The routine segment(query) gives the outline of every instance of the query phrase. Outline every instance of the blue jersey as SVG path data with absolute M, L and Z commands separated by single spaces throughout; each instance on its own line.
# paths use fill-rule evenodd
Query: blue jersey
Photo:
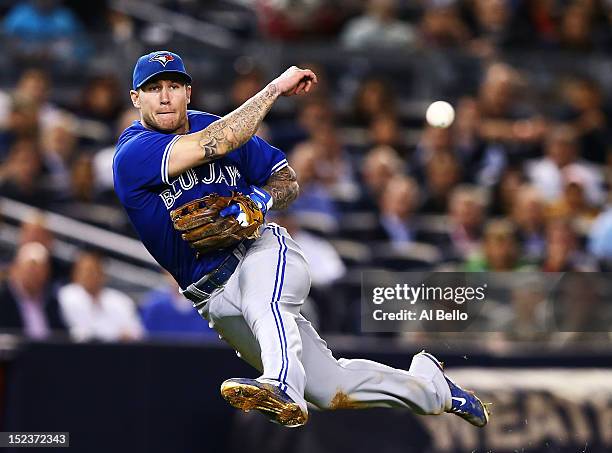
M 174 229 L 169 215 L 170 211 L 192 200 L 214 193 L 221 195 L 230 195 L 232 191 L 250 194 L 250 185 L 264 186 L 271 174 L 288 165 L 284 153 L 255 136 L 241 147 L 218 159 L 186 171 L 178 177 L 170 179 L 168 173 L 168 163 L 171 150 L 180 135 L 162 133 L 147 129 L 137 120 L 122 133 L 118 141 L 113 163 L 115 190 L 143 244 L 160 265 L 172 274 L 183 289 L 217 267 L 231 253 L 231 249 L 213 251 L 196 258 L 196 254 Z M 220 117 L 196 111 L 188 111 L 190 133 L 200 131 Z

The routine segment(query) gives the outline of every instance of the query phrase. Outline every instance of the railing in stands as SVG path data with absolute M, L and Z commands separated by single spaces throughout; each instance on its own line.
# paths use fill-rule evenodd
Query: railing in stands
M 160 281 L 159 271 L 151 270 L 151 266 L 158 267 L 155 261 L 139 241 L 69 218 L 65 216 L 33 207 L 4 197 L 0 197 L 0 214 L 5 218 L 20 223 L 28 220 L 37 214 L 42 214 L 45 219 L 46 228 L 56 236 L 66 238 L 68 241 L 57 240 L 53 252 L 55 256 L 66 261 L 72 261 L 78 250 L 76 245 L 69 243 L 70 240 L 105 251 L 141 264 L 137 265 L 131 264 L 120 259 L 107 259 L 106 270 L 110 278 L 142 288 L 152 288 L 158 285 Z M 5 225 L 0 240 L 16 242 L 18 231 Z
M 192 18 L 186 15 L 178 13 L 150 2 L 139 0 L 114 0 L 111 2 L 112 8 L 140 20 L 168 25 L 172 31 L 183 35 L 200 42 L 220 49 L 227 50 L 234 48 L 236 45 L 236 39 L 226 29 L 216 25 Z

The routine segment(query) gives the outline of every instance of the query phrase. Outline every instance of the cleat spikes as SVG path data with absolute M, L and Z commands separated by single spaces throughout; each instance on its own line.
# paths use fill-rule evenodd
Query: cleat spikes
M 268 417 L 273 422 L 289 427 L 298 427 L 304 425 L 308 419 L 308 414 L 283 391 L 271 384 L 267 383 L 262 383 L 253 379 L 232 378 L 225 381 L 221 387 L 221 394 L 226 401 L 231 405 L 236 408 L 247 412 L 253 409 L 257 410 Z

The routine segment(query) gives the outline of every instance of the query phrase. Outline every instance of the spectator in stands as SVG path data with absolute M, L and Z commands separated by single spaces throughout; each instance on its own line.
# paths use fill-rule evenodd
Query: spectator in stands
M 19 106 L 29 106 L 35 114 L 37 120 L 32 123 L 45 126 L 50 122 L 54 120 L 59 111 L 58 107 L 49 101 L 49 97 L 51 86 L 51 82 L 49 76 L 43 69 L 37 68 L 31 68 L 23 70 L 14 88 L 9 91 L 0 91 L 0 130 L 5 129 L 11 129 L 10 122 L 10 115 L 12 110 Z M 30 132 L 35 132 L 38 127 L 30 128 Z
M 14 99 L 10 103 L 10 108 L 4 129 L 0 130 L 0 156 L 5 160 L 9 150 L 18 140 L 24 139 L 33 140 L 37 138 L 39 130 L 39 112 L 37 106 L 31 102 Z
M 560 35 L 559 44 L 562 49 L 580 52 L 586 52 L 595 50 L 596 44 L 593 33 L 594 28 L 593 26 L 592 15 L 588 8 L 581 2 L 575 1 L 569 3 L 564 10 L 560 20 L 559 35 Z
M 449 229 L 447 235 L 436 240 L 434 244 L 440 247 L 443 254 L 449 259 L 457 259 L 464 260 L 480 249 L 484 216 L 487 205 L 487 198 L 482 188 L 470 185 L 459 185 L 452 191 L 449 201 Z
M 364 127 L 368 126 L 374 119 L 380 115 L 394 115 L 397 111 L 397 99 L 391 83 L 379 77 L 371 77 L 364 80 L 360 85 L 354 96 L 351 114 L 347 121 L 353 125 Z
M 317 180 L 324 185 L 333 199 L 348 203 L 356 201 L 359 195 L 359 190 L 356 183 L 355 170 L 334 124 L 330 123 L 319 125 L 312 133 L 310 139 L 296 146 L 294 153 L 299 153 L 302 147 L 312 148 L 315 154 L 314 170 Z
M 49 253 L 45 246 L 37 242 L 29 242 L 19 247 L 9 270 L 9 277 L 0 287 L 0 330 L 18 332 L 30 338 L 39 340 L 49 337 L 53 331 L 65 331 L 66 327 L 62 318 L 57 300 L 49 287 L 50 266 Z
M 564 178 L 580 179 L 584 184 L 585 195 L 589 203 L 598 206 L 605 200 L 602 185 L 603 176 L 599 170 L 587 162 L 579 158 L 580 154 L 578 138 L 574 130 L 565 124 L 552 129 L 547 136 L 545 147 L 546 156 L 539 160 L 528 162 L 526 168 L 527 174 L 532 183 L 537 187 L 548 202 L 553 202 L 561 196 L 563 189 Z
M 467 170 L 466 175 L 466 180 L 474 182 L 482 178 L 480 173 L 486 166 L 483 161 L 484 147 L 485 143 L 481 139 L 479 134 L 480 118 L 479 102 L 475 99 L 470 97 L 461 97 L 456 104 L 456 118 L 451 129 L 453 146 L 463 166 Z
M 410 171 L 421 181 L 425 180 L 426 167 L 430 162 L 434 161 L 441 155 L 447 153 L 455 153 L 455 149 L 454 144 L 452 130 L 448 128 L 437 128 L 430 126 L 425 126 L 415 150 L 409 161 Z
M 48 175 L 48 188 L 59 198 L 64 198 L 68 196 L 70 189 L 70 167 L 77 151 L 77 138 L 76 134 L 77 124 L 75 118 L 70 115 L 64 114 L 57 116 L 56 120 L 43 127 L 40 143 L 44 165 Z
M 15 141 L 23 137 L 32 138 L 38 138 L 39 130 L 55 122 L 61 110 L 49 101 L 50 85 L 50 78 L 44 70 L 36 68 L 31 68 L 23 71 L 20 76 L 14 89 L 0 92 L 0 156 L 5 156 L 8 148 Z
M 417 183 L 413 178 L 403 175 L 396 175 L 387 183 L 381 197 L 378 199 L 380 215 L 380 224 L 389 240 L 394 244 L 404 244 L 421 240 L 416 222 L 415 216 L 420 204 L 420 191 Z
M 561 88 L 561 93 L 563 97 L 563 103 L 558 114 L 559 119 L 570 124 L 578 134 L 582 152 L 581 156 L 587 160 L 600 164 L 605 163 L 611 123 L 604 105 L 603 93 L 599 84 L 593 79 L 586 77 L 572 77 L 562 83 Z
M 383 194 L 388 183 L 395 176 L 401 175 L 405 164 L 394 149 L 388 146 L 378 146 L 373 148 L 363 157 L 361 168 L 361 177 L 362 181 L 360 185 L 362 193 L 360 204 L 360 208 L 367 210 L 373 211 L 378 209 L 378 203 Z
M 462 170 L 458 160 L 454 153 L 446 151 L 436 153 L 434 158 L 428 160 L 425 167 L 425 179 L 426 195 L 421 211 L 425 213 L 434 214 L 443 214 L 448 212 L 449 200 L 453 190 L 462 180 Z
M 486 164 L 482 169 L 478 178 L 478 182 L 489 186 L 497 182 L 502 170 L 508 161 L 520 161 L 539 152 L 538 147 L 547 129 L 547 124 L 545 120 L 534 113 L 529 105 L 521 102 L 521 97 L 527 95 L 529 88 L 524 79 L 514 67 L 501 63 L 494 63 L 486 69 L 483 82 L 480 87 L 478 97 L 479 119 L 479 135 L 485 144 L 483 160 Z
M 485 57 L 491 57 L 499 50 L 522 45 L 525 31 L 521 28 L 519 23 L 515 20 L 513 5 L 510 0 L 477 0 L 473 2 L 473 13 L 475 20 L 475 27 L 474 32 L 475 38 L 471 44 L 471 48 L 478 56 Z
M 461 17 L 458 5 L 454 2 L 450 1 L 448 2 L 426 2 L 423 14 L 420 24 L 420 36 L 422 43 L 425 48 L 440 48 L 457 47 L 465 44 L 470 37 L 470 33 Z
M 111 198 L 99 191 L 91 155 L 87 154 L 80 154 L 73 162 L 70 169 L 69 194 L 59 202 L 54 203 L 51 208 L 55 211 L 100 227 L 124 231 L 127 223 L 123 211 L 118 207 L 113 205 L 115 201 L 114 196 Z
M 60 0 L 30 0 L 26 2 L 19 2 L 9 11 L 2 24 L 2 31 L 11 39 L 10 43 L 16 52 L 17 57 L 39 62 L 45 61 L 66 63 L 73 62 L 77 59 L 84 59 L 87 55 L 86 39 L 83 34 L 83 28 L 78 19 L 70 10 L 62 5 Z
M 298 104 L 297 121 L 280 120 L 271 125 L 271 130 L 272 140 L 275 145 L 285 150 L 292 150 L 298 144 L 307 140 L 312 137 L 318 127 L 322 125 L 332 125 L 335 119 L 334 108 L 329 98 L 318 96 L 312 97 L 308 96 L 304 101 Z
M 517 227 L 519 240 L 522 245 L 522 255 L 527 262 L 540 262 L 544 255 L 546 246 L 545 231 L 545 203 L 543 198 L 538 189 L 531 185 L 523 184 L 514 193 L 514 200 L 512 204 L 512 211 L 511 216 L 513 221 Z
M 104 228 L 121 229 L 126 222 L 122 211 L 117 207 L 113 205 L 115 199 L 106 197 L 100 191 L 97 182 L 91 155 L 83 153 L 77 156 L 73 161 L 70 168 L 68 195 L 62 199 L 60 203 L 55 203 L 52 209 L 78 219 Z
M 106 16 L 107 26 L 110 30 L 113 41 L 118 45 L 133 45 L 136 40 L 134 39 L 135 31 L 135 20 L 127 14 L 108 7 L 106 11 Z
M 489 214 L 496 216 L 511 216 L 514 210 L 514 205 L 518 200 L 517 193 L 522 185 L 527 182 L 521 164 L 516 164 L 507 166 L 502 173 L 498 182 L 492 187 L 492 201 Z
M 508 272 L 518 270 L 524 270 L 524 266 L 520 259 L 520 251 L 517 235 L 514 225 L 508 220 L 502 219 L 500 220 L 492 220 L 485 226 L 483 237 L 483 250 L 474 254 L 467 259 L 465 267 L 465 271 L 472 272 L 492 271 L 495 272 Z
M 24 219 L 20 227 L 18 241 L 19 245 L 23 245 L 32 242 L 36 242 L 41 244 L 49 251 L 51 251 L 53 247 L 54 238 L 52 233 L 48 229 L 46 225 L 46 216 L 40 212 L 36 212 Z
M 171 337 L 182 338 L 189 337 L 200 338 L 204 337 L 217 338 L 216 332 L 210 328 L 194 308 L 192 302 L 180 294 L 178 285 L 168 273 L 164 272 L 162 286 L 146 294 L 140 304 L 141 308 L 140 312 L 143 325 L 148 335 L 152 337 Z
M 406 48 L 415 45 L 417 37 L 414 27 L 408 23 L 400 20 L 397 15 L 397 0 L 369 0 L 364 13 L 348 22 L 342 31 L 341 42 L 345 47 L 352 49 L 361 49 L 384 48 L 390 49 L 399 48 Z
M 46 215 L 41 212 L 35 211 L 24 219 L 20 226 L 18 237 L 18 243 L 20 246 L 28 243 L 35 242 L 44 245 L 50 255 L 51 271 L 50 284 L 54 292 L 62 285 L 66 284 L 70 273 L 70 267 L 67 261 L 61 259 L 54 255 L 55 237 L 48 227 L 47 219 Z
M 38 207 L 42 207 L 46 206 L 50 199 L 50 194 L 42 187 L 41 180 L 43 168 L 39 151 L 36 142 L 30 139 L 19 139 L 11 148 L 8 158 L 0 169 L 0 195 L 25 203 Z
M 582 251 L 579 245 L 579 240 L 575 229 L 571 221 L 567 219 L 553 219 L 548 222 L 546 230 L 546 253 L 541 268 L 545 272 L 588 272 L 597 271 L 599 267 L 594 259 Z
M 91 156 L 84 154 L 82 154 L 75 159 L 70 170 L 70 195 L 69 199 L 71 202 L 92 203 L 98 201 L 97 197 L 95 175 Z
M 121 85 L 115 76 L 111 75 L 97 75 L 89 80 L 84 85 L 81 94 L 80 104 L 75 109 L 81 122 L 82 135 L 86 137 L 85 145 L 92 147 L 96 147 L 113 144 L 114 134 L 117 126 L 116 122 L 124 107 L 123 105 Z
M 334 227 L 331 228 L 337 228 L 338 208 L 325 184 L 319 178 L 317 172 L 317 152 L 312 144 L 309 146 L 303 145 L 298 149 L 294 150 L 290 157 L 290 165 L 296 172 L 300 187 L 300 196 L 296 199 L 292 205 L 292 209 L 296 214 L 303 213 L 311 214 L 315 213 L 319 214 L 324 218 Z
M 314 97 L 309 97 L 300 102 L 300 108 L 297 119 L 298 126 L 303 129 L 304 139 L 312 136 L 320 125 L 330 126 L 335 124 L 335 116 L 334 107 L 328 98 L 318 96 Z
M 474 182 L 478 180 L 479 174 L 486 163 L 481 161 L 483 157 L 482 147 L 477 135 L 478 114 L 475 100 L 462 99 L 458 107 L 457 122 L 451 128 L 437 128 L 425 125 L 410 162 L 412 171 L 421 181 L 425 180 L 427 169 L 430 163 L 434 164 L 439 157 L 446 158 L 445 154 L 451 154 L 453 158 L 463 170 L 460 177 L 467 182 Z
M 580 178 L 569 175 L 564 179 L 564 188 L 561 197 L 547 207 L 547 216 L 554 218 L 572 218 L 576 229 L 581 235 L 586 235 L 590 229 L 594 220 L 600 211 L 586 200 L 584 183 Z
M 143 331 L 134 303 L 128 296 L 117 290 L 105 286 L 106 279 L 102 257 L 98 253 L 86 251 L 79 254 L 73 268 L 72 282 L 59 290 L 58 297 L 62 312 L 73 338 L 78 341 L 84 341 L 97 339 L 104 341 L 135 340 L 142 337 Z
M 372 120 L 369 126 L 369 131 L 370 147 L 377 146 L 388 146 L 393 148 L 403 159 L 408 159 L 410 151 L 402 134 L 402 128 L 398 118 L 394 115 L 390 114 L 377 114 Z

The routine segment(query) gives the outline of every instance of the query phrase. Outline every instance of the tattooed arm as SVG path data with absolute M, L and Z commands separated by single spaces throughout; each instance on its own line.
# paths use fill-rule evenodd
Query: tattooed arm
M 297 197 L 299 193 L 299 187 L 295 171 L 291 167 L 287 166 L 271 175 L 263 189 L 272 195 L 273 201 L 272 210 L 282 210 L 287 208 Z
M 305 70 L 292 66 L 258 93 L 248 100 L 238 108 L 227 115 L 217 120 L 201 131 L 181 136 L 175 143 L 170 154 L 168 166 L 169 177 L 177 176 L 187 170 L 223 156 L 244 144 L 254 135 L 266 115 L 280 95 L 288 96 L 307 93 L 317 80 L 315 74 L 309 70 Z

